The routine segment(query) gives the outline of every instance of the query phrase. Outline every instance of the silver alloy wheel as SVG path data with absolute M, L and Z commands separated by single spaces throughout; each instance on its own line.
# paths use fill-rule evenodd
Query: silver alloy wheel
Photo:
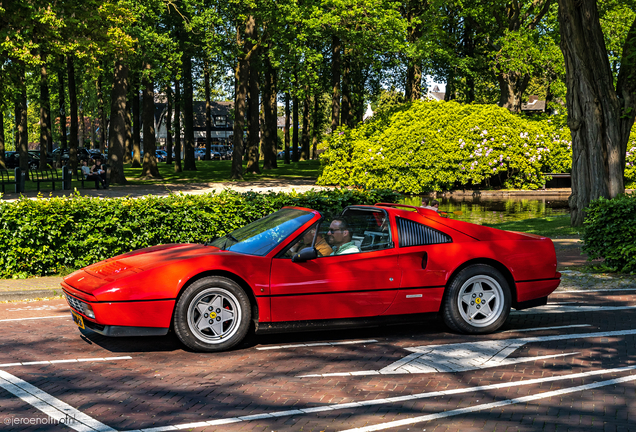
M 189 329 L 196 338 L 207 344 L 217 344 L 225 341 L 236 333 L 239 328 L 239 324 L 241 321 L 241 309 L 239 306 L 239 302 L 235 296 L 227 290 L 220 288 L 210 288 L 202 291 L 190 302 L 187 314 L 187 321 Z
M 476 275 L 467 280 L 460 289 L 457 298 L 457 305 L 461 316 L 464 321 L 474 327 L 486 327 L 498 319 L 502 315 L 504 304 L 504 295 L 503 290 L 500 285 L 494 278 L 484 275 Z

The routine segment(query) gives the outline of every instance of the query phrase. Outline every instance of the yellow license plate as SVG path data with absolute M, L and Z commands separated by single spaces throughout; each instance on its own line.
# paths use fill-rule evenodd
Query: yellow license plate
M 75 312 L 71 310 L 73 320 L 79 328 L 84 329 L 85 329 L 84 323 L 83 321 L 83 317 Z

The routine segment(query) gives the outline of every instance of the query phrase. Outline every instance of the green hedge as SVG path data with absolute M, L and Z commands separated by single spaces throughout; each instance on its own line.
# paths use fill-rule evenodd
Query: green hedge
M 583 237 L 584 245 L 582 249 L 587 253 L 590 259 L 601 258 L 605 260 L 605 266 L 614 271 L 625 272 L 636 272 L 636 223 L 636 194 L 632 193 L 611 199 L 601 198 L 592 202 L 586 211 L 585 228 Z
M 340 128 L 327 139 L 328 148 L 321 157 L 323 168 L 318 184 L 359 185 L 369 188 L 387 188 L 406 193 L 414 193 L 496 185 L 507 188 L 534 189 L 543 187 L 546 179 L 541 173 L 571 172 L 571 136 L 564 116 L 543 116 L 531 117 L 511 114 L 508 110 L 492 105 L 474 105 L 451 102 L 427 102 L 419 101 L 378 110 L 372 118 L 353 129 Z M 627 156 L 626 180 L 628 184 L 636 180 L 636 147 Z M 632 134 L 631 147 L 636 146 L 636 132 Z
M 390 191 L 362 191 L 339 189 L 328 191 L 312 191 L 304 193 L 241 193 L 225 191 L 217 195 L 174 195 L 167 197 L 124 198 L 110 199 L 83 197 L 78 194 L 69 197 L 31 200 L 21 199 L 12 203 L 0 202 L 0 278 L 21 277 L 56 274 L 76 269 L 115 255 L 136 249 L 165 243 L 204 242 L 212 237 L 222 235 L 285 206 L 302 206 L 330 213 L 338 213 L 347 205 L 397 201 L 398 195 Z

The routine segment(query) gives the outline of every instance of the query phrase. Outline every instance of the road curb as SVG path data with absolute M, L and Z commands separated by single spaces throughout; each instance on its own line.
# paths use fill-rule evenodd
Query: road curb
M 63 294 L 63 292 L 61 288 L 57 289 L 29 290 L 20 291 L 16 291 L 0 292 L 0 302 L 6 301 L 10 301 L 29 300 L 47 297 L 52 297 L 59 296 Z

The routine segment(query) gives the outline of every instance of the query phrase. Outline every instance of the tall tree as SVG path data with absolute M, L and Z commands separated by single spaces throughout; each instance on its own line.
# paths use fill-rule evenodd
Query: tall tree
M 68 83 L 70 110 L 70 132 L 69 161 L 70 165 L 73 170 L 77 169 L 78 165 L 77 150 L 79 146 L 78 138 L 79 134 L 78 110 L 77 93 L 77 88 L 75 80 L 75 65 L 73 56 L 69 55 L 66 60 L 67 64 Z
M 148 179 L 153 179 L 162 178 L 157 167 L 155 132 L 155 112 L 154 89 L 154 82 L 152 78 L 152 67 L 149 63 L 144 61 L 144 72 L 142 80 L 143 86 L 143 115 L 144 153 L 142 171 L 142 177 Z
M 110 168 L 110 183 L 126 184 L 127 182 L 123 167 L 123 157 L 126 138 L 126 119 L 127 113 L 126 106 L 126 102 L 128 90 L 128 68 L 123 61 L 123 59 L 116 59 L 114 66 L 114 77 L 111 98 L 111 113 L 109 135 L 109 149 L 108 156 Z
M 622 52 L 618 76 L 615 84 L 600 23 L 596 0 L 559 0 L 559 19 L 561 35 L 561 47 L 565 59 L 567 95 L 568 121 L 572 136 L 573 163 L 572 168 L 572 194 L 569 200 L 572 225 L 579 226 L 583 224 L 586 208 L 591 201 L 600 197 L 613 198 L 624 192 L 625 157 L 628 139 L 636 114 L 636 20 L 632 21 Z
M 47 165 L 47 153 L 52 150 L 52 137 L 50 113 L 50 103 L 48 79 L 46 64 L 45 62 L 41 67 L 40 80 L 40 168 L 45 169 Z
M 174 151 L 175 159 L 174 172 L 178 173 L 182 172 L 182 160 L 181 156 L 182 152 L 181 142 L 181 99 L 180 82 L 179 78 L 175 78 L 175 82 L 174 87 L 175 87 L 174 108 L 175 112 L 174 117 L 174 131 L 175 135 L 174 142 Z

